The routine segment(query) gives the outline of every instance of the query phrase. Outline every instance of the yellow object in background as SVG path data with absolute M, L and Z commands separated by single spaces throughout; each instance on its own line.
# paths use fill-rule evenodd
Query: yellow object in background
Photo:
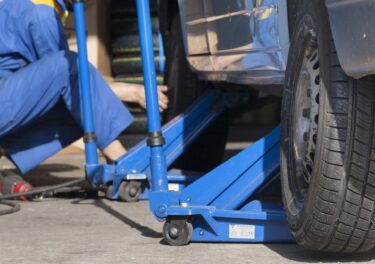
M 61 21 L 62 19 L 63 24 L 65 24 L 65 22 L 68 16 L 68 11 L 66 11 L 64 12 L 58 3 L 54 0 L 32 0 L 33 3 L 37 5 L 46 5 L 51 7 L 55 9 L 55 11 L 59 14 Z

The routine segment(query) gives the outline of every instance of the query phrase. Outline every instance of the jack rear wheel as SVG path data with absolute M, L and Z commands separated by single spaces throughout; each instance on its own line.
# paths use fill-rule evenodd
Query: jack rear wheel
M 129 202 L 135 202 L 139 200 L 139 197 L 142 192 L 142 183 L 138 181 L 124 181 L 120 184 L 119 191 L 120 198 L 122 201 Z
M 113 185 L 111 184 L 112 185 L 108 185 L 105 193 L 105 197 L 110 200 L 113 200 L 112 196 L 113 190 Z
M 193 231 L 193 227 L 191 223 L 186 218 L 182 217 L 169 217 L 164 224 L 163 229 L 163 235 L 166 243 L 172 246 L 183 246 L 189 244 L 191 240 Z

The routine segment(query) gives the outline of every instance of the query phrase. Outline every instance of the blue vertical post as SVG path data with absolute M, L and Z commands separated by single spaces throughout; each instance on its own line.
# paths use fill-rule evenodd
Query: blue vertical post
M 142 63 L 146 96 L 147 113 L 148 121 L 148 130 L 149 134 L 147 142 L 151 150 L 151 184 L 152 191 L 168 191 L 167 170 L 163 149 L 164 139 L 161 132 L 161 126 L 159 110 L 157 87 L 153 43 L 150 12 L 149 0 L 137 0 L 137 11 L 139 27 L 141 51 L 142 53 Z
M 84 8 L 84 0 L 74 0 L 73 3 L 75 21 L 78 49 L 79 70 L 79 74 L 81 94 L 81 101 L 83 114 L 84 128 L 85 153 L 86 155 L 86 164 L 89 165 L 98 164 L 97 146 L 94 126 L 92 105 L 91 98 L 90 78 L 88 56 L 87 57 L 86 30 Z

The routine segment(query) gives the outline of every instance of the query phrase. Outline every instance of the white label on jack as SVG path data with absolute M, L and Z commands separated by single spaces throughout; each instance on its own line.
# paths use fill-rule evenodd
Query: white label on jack
M 253 225 L 229 225 L 229 238 L 240 239 L 255 239 L 255 226 Z
M 179 184 L 171 183 L 169 183 L 168 186 L 168 190 L 171 191 L 179 192 L 180 188 Z

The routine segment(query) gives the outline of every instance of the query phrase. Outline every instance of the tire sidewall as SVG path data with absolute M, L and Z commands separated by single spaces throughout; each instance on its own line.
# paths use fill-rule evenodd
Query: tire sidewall
M 324 131 L 324 107 L 321 103 L 326 104 L 326 88 L 324 83 L 327 83 L 329 76 L 328 64 L 325 58 L 328 49 L 330 32 L 326 13 L 321 11 L 325 9 L 323 1 L 304 1 L 300 7 L 300 12 L 297 21 L 291 44 L 286 74 L 285 88 L 283 98 L 283 106 L 281 142 L 281 177 L 284 206 L 289 226 L 293 234 L 297 241 L 306 235 L 305 230 L 310 228 L 312 221 L 314 206 L 314 198 L 317 194 L 318 190 L 317 185 L 318 184 L 319 170 L 321 166 L 319 158 L 315 159 L 312 175 L 308 191 L 302 209 L 294 210 L 296 202 L 291 189 L 288 175 L 294 172 L 294 156 L 292 150 L 292 129 L 294 117 L 293 109 L 295 101 L 294 96 L 296 92 L 297 84 L 305 53 L 306 45 L 305 41 L 313 29 L 316 36 L 319 53 L 319 58 L 321 82 L 320 91 L 321 96 L 319 112 L 318 134 L 316 152 L 317 157 L 322 157 L 324 148 L 322 147 Z

